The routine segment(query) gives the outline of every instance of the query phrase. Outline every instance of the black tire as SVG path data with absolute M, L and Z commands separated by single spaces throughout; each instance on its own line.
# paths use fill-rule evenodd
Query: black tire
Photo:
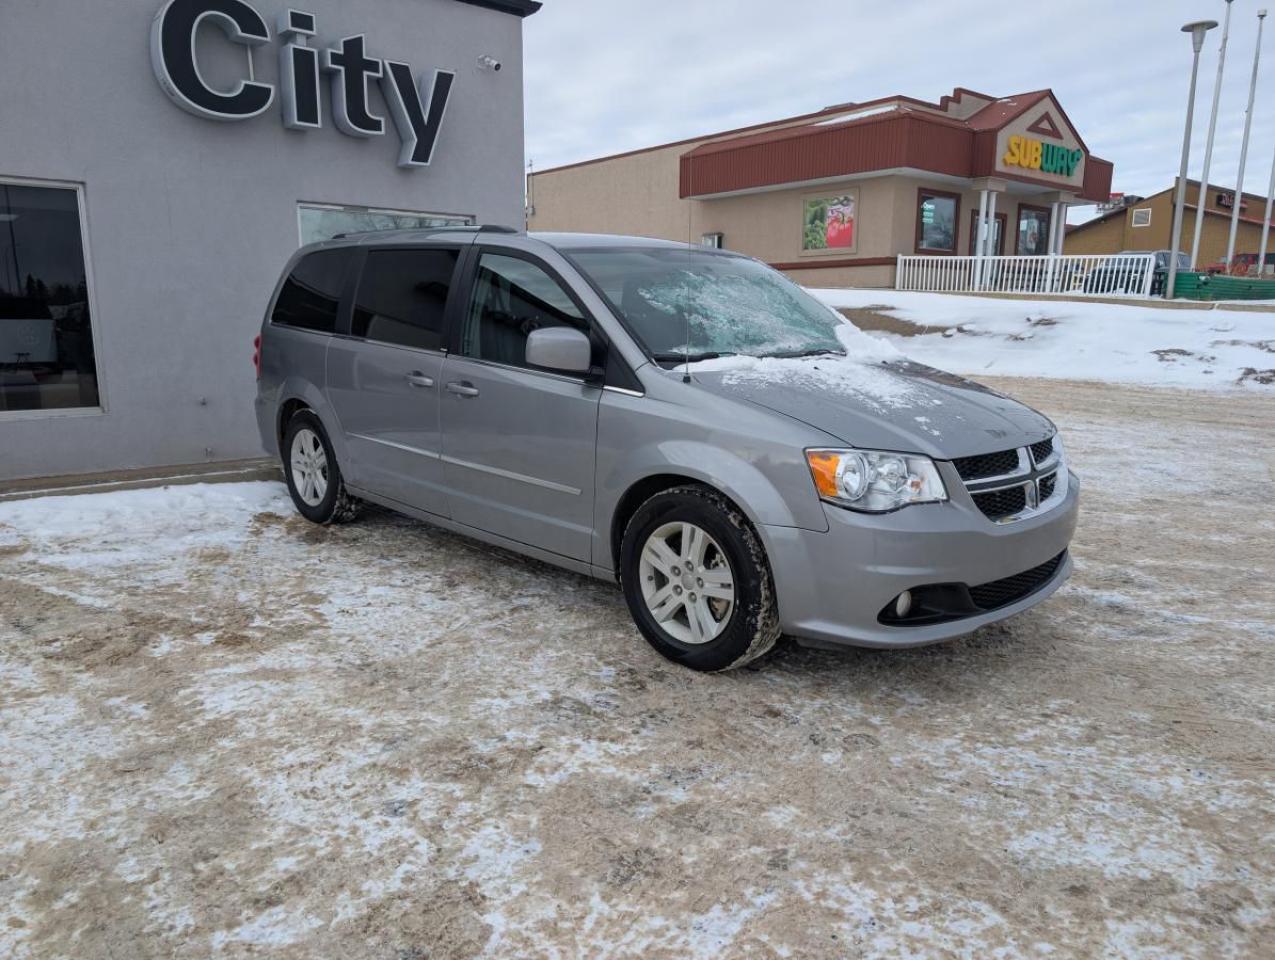
M 740 667 L 770 651 L 780 636 L 780 624 L 772 577 L 761 540 L 747 519 L 725 496 L 707 487 L 688 485 L 667 490 L 648 499 L 637 509 L 624 531 L 620 553 L 621 584 L 634 621 L 648 642 L 666 658 L 697 671 L 719 671 Z M 666 524 L 688 522 L 698 526 L 716 542 L 733 578 L 735 599 L 721 632 L 708 642 L 697 644 L 680 641 L 663 628 L 648 607 L 641 585 L 641 556 L 649 537 Z
M 291 417 L 286 426 L 280 453 L 287 486 L 295 507 L 302 516 L 315 523 L 325 525 L 349 522 L 355 518 L 362 503 L 348 493 L 330 441 L 318 417 L 311 410 L 301 410 Z M 308 503 L 299 490 L 293 469 L 291 454 L 295 437 L 303 430 L 309 430 L 320 440 L 326 459 L 326 491 L 319 503 Z

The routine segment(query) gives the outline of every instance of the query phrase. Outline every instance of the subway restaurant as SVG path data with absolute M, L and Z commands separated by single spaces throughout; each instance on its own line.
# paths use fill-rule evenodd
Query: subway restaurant
M 729 248 L 764 260 L 808 286 L 892 286 L 898 255 L 974 255 L 979 247 L 988 255 L 1043 255 L 1062 250 L 1067 206 L 1108 200 L 1113 164 L 1093 155 L 1050 89 L 998 98 L 960 88 L 934 103 L 902 96 L 830 107 L 814 113 L 536 172 L 529 180 L 530 229 L 635 234 Z

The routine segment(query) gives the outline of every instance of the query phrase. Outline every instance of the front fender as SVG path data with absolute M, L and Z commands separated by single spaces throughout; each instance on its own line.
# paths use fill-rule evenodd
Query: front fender
M 702 439 L 688 436 L 640 440 L 641 429 L 610 430 L 604 413 L 598 440 L 593 563 L 607 570 L 613 566 L 612 539 L 618 509 L 634 505 L 625 498 L 654 478 L 669 476 L 683 477 L 715 488 L 735 502 L 763 537 L 768 527 L 792 527 L 826 532 L 828 524 L 801 453 L 801 444 L 772 442 L 763 436 L 724 434 L 700 430 Z

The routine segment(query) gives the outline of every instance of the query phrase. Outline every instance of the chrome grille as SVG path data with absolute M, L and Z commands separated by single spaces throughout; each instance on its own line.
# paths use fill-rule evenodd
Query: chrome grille
M 1052 457 L 1054 449 L 1054 442 L 1052 438 L 1030 445 L 1033 461 L 1037 464 L 1042 464 L 1048 461 Z
M 998 520 L 1019 514 L 1026 508 L 1028 500 L 1026 483 L 1015 486 L 1003 488 L 984 493 L 973 493 L 974 501 L 985 515 L 994 520 Z
M 1052 507 L 1059 491 L 1059 476 L 1065 469 L 1061 457 L 1061 450 L 1052 437 L 1026 447 L 955 459 L 953 465 L 964 482 L 975 504 L 986 517 L 997 523 L 1013 522 Z
M 959 458 L 953 461 L 962 480 L 967 481 L 1010 475 L 1018 471 L 1020 464 L 1018 450 L 1009 450 L 995 453 Z

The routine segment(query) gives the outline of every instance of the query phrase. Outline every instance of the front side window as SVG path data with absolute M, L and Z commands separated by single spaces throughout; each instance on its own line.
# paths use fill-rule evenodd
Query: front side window
M 569 252 L 574 263 L 601 290 L 649 355 L 658 362 L 673 365 L 685 357 L 704 359 L 726 355 L 769 356 L 799 356 L 823 353 L 845 353 L 835 331 L 840 322 L 834 313 L 775 270 L 748 258 L 677 248 L 640 247 L 636 248 L 586 248 Z
M 300 241 L 302 246 L 346 235 L 401 229 L 415 229 L 472 224 L 473 217 L 451 214 L 401 211 L 350 206 L 311 204 L 301 204 L 299 208 Z
M 959 206 L 959 197 L 955 194 L 921 189 L 918 195 L 917 252 L 956 253 L 956 228 Z
M 355 301 L 351 334 L 369 340 L 423 349 L 439 350 L 443 346 L 445 311 L 459 252 L 454 249 L 400 249 L 396 250 L 373 250 L 368 253 Z
M 74 189 L 0 183 L 0 412 L 55 409 L 91 408 L 100 406 L 78 192 Z
M 1048 240 L 1050 220 L 1050 210 L 1040 208 L 1020 206 L 1019 216 L 1017 254 L 1027 256 L 1042 256 L 1048 254 Z
M 346 278 L 346 269 L 351 255 L 345 248 L 315 252 L 306 256 L 296 265 L 280 291 L 272 316 L 272 323 L 322 333 L 335 333 L 340 301 Z
M 589 325 L 582 312 L 558 282 L 540 267 L 520 258 L 488 253 L 481 256 L 462 335 L 461 351 L 465 356 L 526 368 L 525 352 L 527 338 L 533 330 L 549 327 L 568 326 L 588 333 Z

